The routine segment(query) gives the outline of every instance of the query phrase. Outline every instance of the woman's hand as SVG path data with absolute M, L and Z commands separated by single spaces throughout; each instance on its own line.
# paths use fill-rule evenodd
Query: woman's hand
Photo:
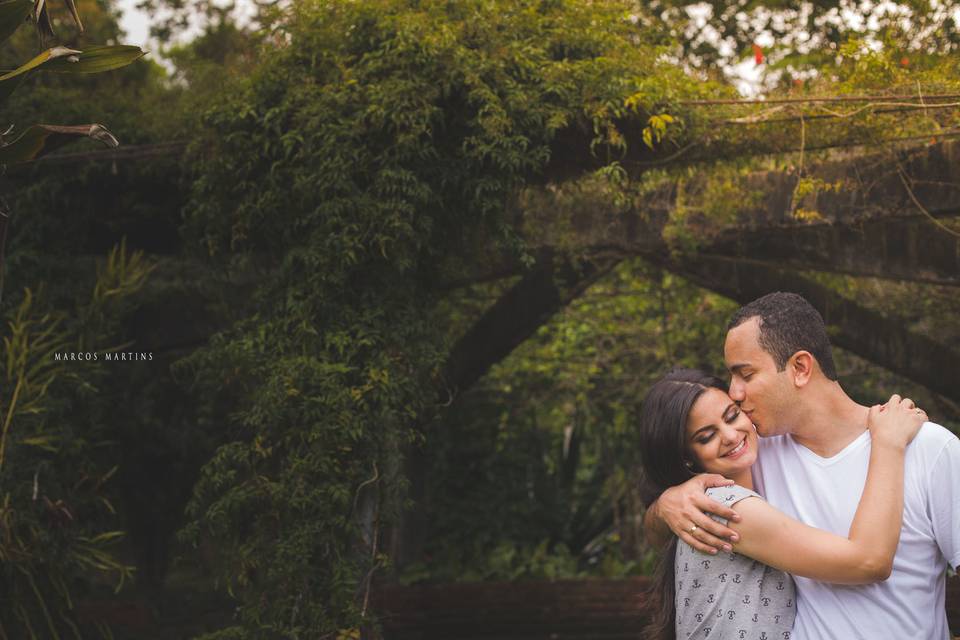
M 917 408 L 914 402 L 908 398 L 902 398 L 895 393 L 885 405 L 876 405 L 870 408 L 867 423 L 873 442 L 880 443 L 904 449 L 916 435 L 924 422 L 928 421 L 927 414 L 921 409 Z

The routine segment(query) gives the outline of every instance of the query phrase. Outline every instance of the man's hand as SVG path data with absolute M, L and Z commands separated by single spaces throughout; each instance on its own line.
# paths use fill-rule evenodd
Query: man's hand
M 739 521 L 740 517 L 731 509 L 713 500 L 705 494 L 706 488 L 728 486 L 735 482 L 717 474 L 699 474 L 685 483 L 665 490 L 656 502 L 656 516 L 664 522 L 675 535 L 699 551 L 706 553 L 715 554 L 721 549 L 729 552 L 732 548 L 729 541 L 737 542 L 738 535 L 732 530 L 709 517 L 706 513 L 712 513 L 728 520 Z

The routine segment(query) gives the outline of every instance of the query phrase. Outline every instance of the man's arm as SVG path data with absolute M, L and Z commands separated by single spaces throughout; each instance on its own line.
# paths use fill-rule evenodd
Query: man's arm
M 737 533 L 713 519 L 707 514 L 711 513 L 728 520 L 738 522 L 741 518 L 736 512 L 705 495 L 706 488 L 732 485 L 733 481 L 716 474 L 701 474 L 680 485 L 665 490 L 657 500 L 648 507 L 644 516 L 644 529 L 647 540 L 658 547 L 668 543 L 671 532 L 696 549 L 705 553 L 715 554 L 721 549 L 727 551 L 731 550 L 730 542 L 739 540 Z
M 648 506 L 644 514 L 643 526 L 646 538 L 649 544 L 653 546 L 660 547 L 666 546 L 672 536 L 672 532 L 658 513 L 659 500 L 655 500 L 652 504 Z

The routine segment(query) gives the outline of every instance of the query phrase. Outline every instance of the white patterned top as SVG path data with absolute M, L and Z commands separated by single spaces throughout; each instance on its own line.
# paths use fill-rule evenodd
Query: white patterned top
M 701 553 L 681 540 L 677 545 L 675 561 L 676 607 L 676 633 L 678 640 L 709 638 L 713 640 L 789 640 L 796 613 L 796 595 L 794 581 L 790 575 L 736 553 L 721 552 L 715 555 Z M 740 500 L 751 496 L 761 498 L 758 493 L 737 485 L 707 489 L 707 495 L 730 508 Z M 726 525 L 724 518 L 714 518 Z

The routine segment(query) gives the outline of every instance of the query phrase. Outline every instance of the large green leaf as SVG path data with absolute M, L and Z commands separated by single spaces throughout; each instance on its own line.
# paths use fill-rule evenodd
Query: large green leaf
M 0 3 L 0 42 L 7 40 L 26 20 L 30 14 L 33 4 L 30 0 L 6 0 Z
M 130 64 L 146 54 L 139 47 L 128 45 L 114 45 L 110 46 L 93 46 L 80 50 L 59 46 L 44 51 L 16 69 L 0 74 L 0 104 L 7 99 L 28 74 L 36 70 L 41 70 L 62 73 L 97 73 L 116 69 Z
M 79 60 L 79 55 L 81 51 L 60 46 L 57 46 L 44 51 L 16 69 L 7 72 L 0 76 L 0 83 L 7 82 L 36 69 L 54 60 L 61 59 L 71 59 Z
M 115 147 L 119 144 L 115 137 L 104 127 L 98 124 L 70 126 L 44 125 L 34 125 L 30 127 L 12 142 L 6 145 L 0 146 L 0 164 L 10 164 L 30 162 L 80 137 L 88 137 L 99 141 L 110 147 Z
M 64 73 L 99 73 L 123 67 L 137 60 L 146 53 L 137 46 L 127 45 L 104 45 L 88 47 L 80 51 L 74 56 L 64 56 L 49 60 L 43 67 L 44 71 Z
M 39 54 L 23 65 L 11 71 L 3 72 L 0 76 L 0 103 L 4 102 L 24 80 L 30 72 L 38 68 L 51 60 L 61 57 L 75 56 L 81 52 L 64 47 L 54 47 Z

